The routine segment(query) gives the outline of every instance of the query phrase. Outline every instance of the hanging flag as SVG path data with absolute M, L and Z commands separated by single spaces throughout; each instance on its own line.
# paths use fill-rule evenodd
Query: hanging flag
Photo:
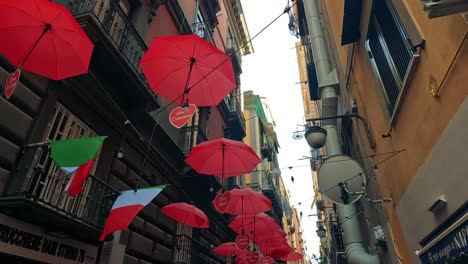
M 167 185 L 163 185 L 159 186 L 155 186 L 143 188 L 136 190 L 130 190 L 122 192 L 116 200 L 113 205 L 110 213 L 106 221 L 101 235 L 99 239 L 102 242 L 107 236 L 107 235 L 115 231 L 127 229 L 129 225 L 140 211 L 142 209 L 154 199 Z
M 69 193 L 70 196 L 74 196 L 82 191 L 82 185 L 89 175 L 94 163 L 94 159 L 97 153 L 106 137 L 107 136 L 98 136 L 96 137 L 72 139 L 59 141 L 54 141 L 50 143 L 51 151 L 51 157 L 62 170 L 70 177 L 64 191 Z

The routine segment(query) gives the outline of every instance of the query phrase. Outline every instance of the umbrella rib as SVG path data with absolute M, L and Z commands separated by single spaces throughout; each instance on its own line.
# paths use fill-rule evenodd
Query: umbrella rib
M 206 78 L 207 75 L 204 75 L 202 72 L 198 67 L 198 65 L 194 64 L 196 70 L 203 76 L 201 80 L 199 80 L 198 84 L 197 82 L 197 86 L 202 80 L 207 83 L 206 84 L 209 88 L 209 83 L 207 79 Z M 215 102 L 216 101 L 214 96 L 212 92 L 212 89 L 208 89 L 210 95 L 213 102 Z M 191 89 L 194 87 L 189 88 Z
M 27 12 L 22 9 L 16 7 L 16 6 L 4 5 L 13 9 L 19 10 L 18 11 L 25 14 L 29 17 L 33 19 L 39 23 L 40 24 L 44 23 L 44 22 L 38 19 L 31 14 Z M 41 16 L 42 18 L 42 15 Z
M 60 31 L 54 30 L 50 32 L 53 40 L 55 40 L 54 36 L 55 36 L 59 38 L 65 43 L 70 46 L 71 50 L 75 53 L 77 54 L 77 53 L 73 45 L 65 38 L 58 32 Z M 82 62 L 81 62 L 82 66 L 87 66 Z M 77 57 L 80 58 L 80 56 Z
M 34 3 L 37 9 L 40 16 L 41 16 L 42 20 L 41 22 L 45 24 L 46 24 L 46 20 L 44 18 L 42 14 L 42 11 L 36 1 L 37 0 L 33 0 Z

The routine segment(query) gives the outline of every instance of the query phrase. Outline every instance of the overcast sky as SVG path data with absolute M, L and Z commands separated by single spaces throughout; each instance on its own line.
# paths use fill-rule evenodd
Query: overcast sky
M 253 40 L 254 53 L 243 57 L 241 81 L 243 91 L 253 90 L 255 94 L 266 97 L 276 124 L 276 130 L 280 146 L 279 161 L 284 182 L 291 195 L 290 203 L 303 213 L 302 224 L 309 254 L 318 252 L 319 240 L 315 233 L 316 227 L 316 217 L 308 217 L 309 214 L 314 214 L 310 207 L 313 196 L 312 178 L 308 160 L 299 160 L 304 156 L 308 156 L 309 148 L 304 139 L 295 140 L 291 137 L 299 124 L 304 124 L 304 115 L 300 85 L 295 83 L 299 82 L 299 76 L 295 44 L 299 39 L 289 34 L 288 25 L 289 20 L 288 15 L 284 15 Z M 282 13 L 286 5 L 287 0 L 241 0 L 251 38 L 253 37 L 276 17 Z M 291 183 L 291 176 L 295 177 L 295 184 Z M 288 169 L 292 165 L 292 170 Z

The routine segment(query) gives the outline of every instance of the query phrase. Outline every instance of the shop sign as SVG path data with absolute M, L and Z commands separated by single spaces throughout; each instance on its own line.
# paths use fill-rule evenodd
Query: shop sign
M 467 213 L 440 235 L 440 236 L 436 238 L 425 247 L 421 251 L 418 255 L 422 263 L 433 264 L 451 263 L 455 264 L 462 263 L 468 263 L 468 213 Z
M 81 263 L 88 264 L 96 263 L 97 251 L 97 247 L 70 239 L 64 239 L 45 234 L 41 227 L 32 225 L 18 220 L 2 214 L 0 214 L 0 252 L 48 263 L 75 264 Z

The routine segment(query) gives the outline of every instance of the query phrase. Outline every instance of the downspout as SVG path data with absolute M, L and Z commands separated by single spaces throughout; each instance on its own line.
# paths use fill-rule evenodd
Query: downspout
M 312 50 L 320 89 L 322 108 L 321 113 L 322 117 L 333 116 L 337 116 L 338 106 L 338 98 L 336 89 L 339 85 L 338 79 L 329 58 L 318 7 L 316 0 L 303 1 L 309 29 L 310 43 Z M 347 259 L 350 264 L 381 264 L 377 255 L 369 254 L 365 248 L 360 228 L 358 217 L 358 210 L 355 204 L 336 204 L 338 217 L 343 233 L 343 238 Z M 325 147 L 326 152 L 328 156 L 342 154 L 339 133 L 335 120 L 324 120 L 321 125 L 327 132 L 327 141 Z

